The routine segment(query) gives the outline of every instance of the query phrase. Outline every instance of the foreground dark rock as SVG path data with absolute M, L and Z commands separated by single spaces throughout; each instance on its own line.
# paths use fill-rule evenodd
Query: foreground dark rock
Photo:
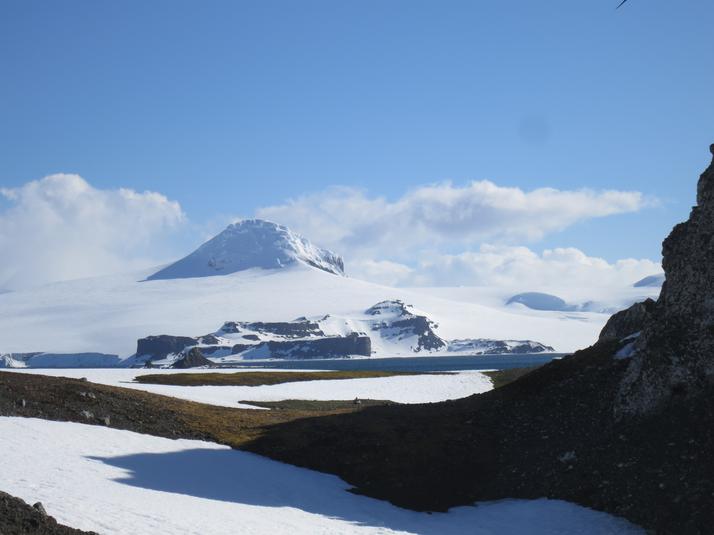
M 684 396 L 693 401 L 711 388 L 714 382 L 714 240 L 714 160 L 699 179 L 697 190 L 697 206 L 693 207 L 689 219 L 677 225 L 663 243 L 663 265 L 665 279 L 659 299 L 636 344 L 637 351 L 618 390 L 616 411 L 618 417 L 651 413 L 676 398 Z M 710 148 L 714 157 L 714 144 Z
M 50 516 L 44 511 L 44 507 L 39 502 L 32 507 L 22 500 L 0 491 L 0 534 L 5 535 L 89 535 L 94 533 L 74 529 L 57 523 L 55 519 Z

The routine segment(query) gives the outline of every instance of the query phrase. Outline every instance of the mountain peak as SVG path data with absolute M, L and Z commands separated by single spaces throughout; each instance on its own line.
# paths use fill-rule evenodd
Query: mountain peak
M 342 258 L 333 252 L 319 248 L 303 237 L 293 232 L 286 227 L 269 221 L 258 219 L 245 219 L 232 224 L 187 256 L 148 277 L 152 280 L 202 277 L 228 274 L 252 268 L 273 269 L 284 268 L 299 262 L 336 275 L 344 275 L 344 266 Z

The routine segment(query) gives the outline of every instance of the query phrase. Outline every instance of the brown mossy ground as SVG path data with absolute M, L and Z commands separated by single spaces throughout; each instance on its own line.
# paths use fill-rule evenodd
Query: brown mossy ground
M 100 425 L 106 425 L 107 417 L 111 427 L 171 438 L 191 438 L 215 441 L 234 447 L 240 447 L 247 442 L 256 438 L 268 428 L 297 419 L 315 416 L 316 412 L 324 414 L 336 414 L 361 410 L 363 406 L 348 402 L 309 402 L 300 407 L 293 402 L 281 406 L 281 410 L 258 410 L 220 407 L 129 389 L 97 384 L 75 379 L 8 372 L 0 372 L 0 415 L 34 417 Z
M 320 400 L 293 400 L 271 401 L 240 401 L 241 404 L 246 404 L 258 407 L 276 410 L 289 410 L 306 411 L 322 413 L 327 412 L 348 410 L 352 411 L 367 407 L 377 406 L 396 405 L 397 403 L 387 400 L 360 399 L 358 402 L 341 400 L 324 401 Z
M 301 372 L 247 372 L 225 373 L 186 373 L 164 374 L 151 374 L 136 376 L 135 381 L 144 384 L 152 384 L 186 386 L 251 386 L 272 385 L 284 383 L 320 380 L 334 380 L 376 378 L 421 374 L 417 372 L 364 371 L 349 371 Z
M 516 368 L 492 371 L 481 372 L 490 378 L 494 388 L 499 388 L 516 380 L 538 368 L 536 367 L 528 367 L 524 368 Z

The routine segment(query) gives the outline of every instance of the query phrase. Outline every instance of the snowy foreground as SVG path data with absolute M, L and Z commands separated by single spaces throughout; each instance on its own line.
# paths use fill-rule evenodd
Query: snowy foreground
M 289 399 L 312 400 L 351 400 L 355 398 L 389 400 L 401 403 L 426 403 L 457 399 L 492 390 L 491 380 L 483 374 L 475 371 L 469 371 L 439 375 L 416 375 L 379 378 L 308 381 L 251 387 L 245 386 L 181 386 L 142 384 L 132 382 L 136 376 L 159 373 L 177 373 L 179 370 L 101 369 L 19 369 L 6 371 L 75 378 L 85 377 L 91 382 L 140 390 L 208 404 L 231 407 L 250 408 L 256 407 L 237 403 L 242 400 L 257 401 L 279 401 Z M 276 371 L 255 369 L 245 370 L 230 369 L 212 370 L 186 370 L 190 373 L 205 372 L 231 373 L 251 371 Z
M 127 534 L 131 533 L 215 535 L 224 534 L 310 534 L 390 533 L 502 535 L 577 534 L 581 535 L 638 534 L 645 533 L 619 519 L 561 501 L 537 500 L 531 501 L 509 500 L 456 508 L 445 514 L 417 513 L 347 492 L 348 485 L 337 477 L 287 465 L 211 443 L 187 440 L 171 440 L 96 426 L 0 416 L 0 441 L 4 453 L 0 459 L 1 489 L 32 503 L 41 501 L 51 515 L 64 524 L 105 534 Z

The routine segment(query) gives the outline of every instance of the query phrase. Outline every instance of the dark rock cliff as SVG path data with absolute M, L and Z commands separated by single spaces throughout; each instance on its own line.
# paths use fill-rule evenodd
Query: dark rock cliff
M 197 344 L 197 339 L 189 337 L 165 335 L 159 335 L 155 336 L 149 336 L 138 340 L 136 356 L 150 356 L 152 360 L 158 360 L 164 358 L 170 354 L 177 354 L 182 352 L 186 348 Z
M 648 413 L 656 409 L 673 397 L 698 395 L 714 383 L 714 240 L 714 160 L 700 177 L 697 189 L 697 203 L 686 222 L 678 224 L 664 241 L 662 250 L 665 281 L 659 297 L 642 329 L 642 333 L 636 344 L 636 351 L 621 383 L 617 396 L 616 413 L 618 417 Z M 714 144 L 710 148 L 714 156 Z

